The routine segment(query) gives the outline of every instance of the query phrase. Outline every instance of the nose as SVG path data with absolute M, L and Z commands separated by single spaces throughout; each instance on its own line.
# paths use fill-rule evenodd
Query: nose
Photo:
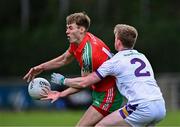
M 66 30 L 66 34 L 69 34 L 69 30 L 67 28 Z

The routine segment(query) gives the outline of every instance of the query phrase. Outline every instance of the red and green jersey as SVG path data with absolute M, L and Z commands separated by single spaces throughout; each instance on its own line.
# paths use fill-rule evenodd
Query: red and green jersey
M 96 70 L 100 65 L 108 59 L 109 59 L 108 55 L 101 49 L 106 48 L 108 51 L 109 49 L 105 44 L 103 41 L 96 37 L 92 34 L 88 32 L 87 32 L 81 43 L 78 45 L 75 43 L 71 43 L 69 49 L 68 49 L 71 54 L 73 54 L 77 61 L 78 61 L 81 68 L 83 72 L 92 72 Z M 93 85 L 92 84 L 92 89 L 98 92 L 106 91 L 111 88 L 115 86 L 115 78 L 111 76 L 109 76 L 105 78 L 100 82 Z

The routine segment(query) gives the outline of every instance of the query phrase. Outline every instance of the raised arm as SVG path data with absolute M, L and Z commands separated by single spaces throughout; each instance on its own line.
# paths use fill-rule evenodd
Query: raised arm
M 65 65 L 71 62 L 72 62 L 72 61 L 74 57 L 72 56 L 73 55 L 68 52 L 70 51 L 66 51 L 66 52 L 58 57 L 46 62 L 31 68 L 27 74 L 22 78 L 25 80 L 27 80 L 27 82 L 31 81 L 33 78 L 44 71 L 49 70 L 55 69 Z

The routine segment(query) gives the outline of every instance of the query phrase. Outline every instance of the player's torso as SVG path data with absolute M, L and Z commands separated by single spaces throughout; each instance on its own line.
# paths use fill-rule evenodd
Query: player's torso
M 119 52 L 119 54 L 117 54 L 119 61 L 119 65 L 116 70 L 114 70 L 117 75 L 117 81 L 118 87 L 123 95 L 127 97 L 129 101 L 135 101 L 137 104 L 137 100 L 142 102 L 143 101 L 154 99 L 161 98 L 161 93 L 158 87 L 154 78 L 154 74 L 151 66 L 149 62 L 145 56 L 135 50 L 126 50 L 128 51 Z M 152 96 L 148 96 L 151 94 L 152 94 Z
M 104 46 L 108 51 L 110 49 L 99 39 L 93 35 L 89 33 L 88 33 L 82 42 L 76 49 L 73 53 L 75 57 L 79 63 L 80 66 L 82 71 L 83 77 L 86 73 L 90 73 L 94 71 L 104 62 L 108 59 L 108 57 L 106 53 L 102 50 Z M 99 91 L 104 91 L 113 86 L 114 86 L 115 82 L 113 77 L 108 77 L 106 78 L 100 82 L 92 86 L 93 89 Z
M 135 50 L 123 50 L 125 51 L 119 52 L 119 57 L 116 58 L 119 59 L 119 65 L 115 71 L 120 72 L 119 79 L 119 80 L 123 82 L 135 80 L 139 80 L 143 81 L 147 80 L 154 79 L 154 74 L 151 66 L 149 62 L 146 57 L 142 54 L 138 52 Z

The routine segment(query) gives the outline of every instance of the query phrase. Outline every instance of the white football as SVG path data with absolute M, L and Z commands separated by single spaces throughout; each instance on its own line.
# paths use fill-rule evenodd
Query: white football
M 51 88 L 51 86 L 49 82 L 44 78 L 39 77 L 34 79 L 29 83 L 28 90 L 28 92 L 30 96 L 34 99 L 39 99 L 43 96 L 41 94 L 45 93 L 44 92 L 42 89 L 44 88 L 50 90 Z

